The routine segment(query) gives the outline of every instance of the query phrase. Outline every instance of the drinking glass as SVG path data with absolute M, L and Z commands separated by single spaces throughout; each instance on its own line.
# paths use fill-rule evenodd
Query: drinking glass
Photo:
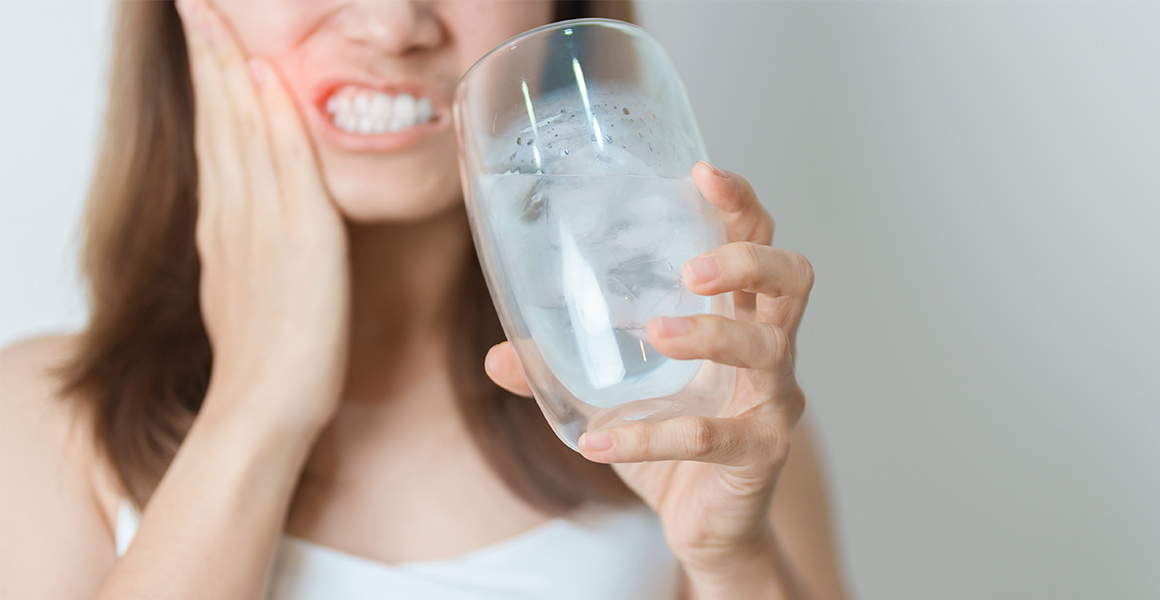
M 456 90 L 453 113 L 460 152 L 461 177 L 474 243 L 499 319 L 523 366 L 536 401 L 559 438 L 574 450 L 580 434 L 636 421 L 655 422 L 683 415 L 720 416 L 732 395 L 737 369 L 705 360 L 675 360 L 660 354 L 648 341 L 644 327 L 652 317 L 709 314 L 733 317 L 732 293 L 701 297 L 684 288 L 680 273 L 686 261 L 725 242 L 725 229 L 713 206 L 701 196 L 691 178 L 691 168 L 707 155 L 684 87 L 665 49 L 641 27 L 610 19 L 581 19 L 550 24 L 518 35 L 485 54 L 463 77 Z

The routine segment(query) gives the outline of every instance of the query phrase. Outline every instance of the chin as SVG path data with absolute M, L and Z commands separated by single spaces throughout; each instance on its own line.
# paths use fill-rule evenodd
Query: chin
M 454 210 L 464 211 L 454 141 L 451 137 L 449 146 L 443 139 L 424 148 L 416 148 L 410 152 L 357 154 L 321 151 L 319 158 L 327 186 L 337 207 L 347 221 L 360 224 L 422 222 L 444 215 Z

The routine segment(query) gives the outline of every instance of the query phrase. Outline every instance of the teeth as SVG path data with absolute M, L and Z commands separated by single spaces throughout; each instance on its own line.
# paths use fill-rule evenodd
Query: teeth
M 360 94 L 354 97 L 353 107 L 356 113 L 365 113 L 369 112 L 370 104 L 370 97 L 366 94 Z
M 391 104 L 391 98 L 385 94 L 380 93 L 376 93 L 370 107 L 372 115 L 377 119 L 382 120 L 386 120 L 390 118 Z
M 394 98 L 386 94 L 352 86 L 347 86 L 336 91 L 326 102 L 326 109 L 336 127 L 345 131 L 358 133 L 364 135 L 398 131 L 429 122 L 434 116 L 432 102 L 427 98 L 416 98 L 410 94 L 402 94 Z
M 421 98 L 416 105 L 416 117 L 418 122 L 426 122 L 430 120 L 433 115 L 433 109 L 430 100 L 426 98 Z
M 415 121 L 415 101 L 414 97 L 408 94 L 404 94 L 397 97 L 393 106 L 392 117 L 390 123 L 390 131 L 396 131 L 401 130 Z

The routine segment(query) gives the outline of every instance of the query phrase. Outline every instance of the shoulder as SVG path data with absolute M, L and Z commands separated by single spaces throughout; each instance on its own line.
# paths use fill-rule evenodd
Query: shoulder
M 75 335 L 61 334 L 20 340 L 0 350 L 0 410 L 3 416 L 0 425 L 4 433 L 3 443 L 6 450 L 11 450 L 26 460 L 39 460 L 53 454 L 60 458 L 67 453 L 65 442 L 80 437 L 81 423 L 77 422 L 81 414 L 69 399 L 62 397 L 59 389 L 61 382 L 55 372 L 70 356 L 75 344 Z
M 76 335 L 61 334 L 24 339 L 0 350 L 0 502 L 4 506 L 0 514 L 0 563 L 5 573 L 21 575 L 5 578 L 3 593 L 17 598 L 34 591 L 37 598 L 78 597 L 92 591 L 87 584 L 101 579 L 113 560 L 112 518 L 117 500 L 93 445 L 92 424 L 85 411 L 78 410 L 79 403 L 60 395 L 61 382 L 56 370 L 67 361 L 76 345 Z M 51 573 L 60 573 L 62 567 L 78 577 L 52 578 Z

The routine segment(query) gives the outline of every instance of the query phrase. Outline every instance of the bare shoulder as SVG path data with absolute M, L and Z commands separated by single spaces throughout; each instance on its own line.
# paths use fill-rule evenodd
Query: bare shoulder
M 835 538 L 836 530 L 833 526 L 832 498 L 829 491 L 823 453 L 817 441 L 816 428 L 808 416 L 801 420 L 793 432 L 789 458 L 779 478 L 772 509 L 772 519 L 778 538 L 790 561 L 816 598 L 840 600 L 847 598 L 841 564 L 841 555 Z
M 69 358 L 75 345 L 75 335 L 63 334 L 24 339 L 0 350 L 0 530 L 0 570 L 6 574 L 0 586 L 0 596 L 14 598 L 73 598 L 90 597 L 113 564 L 114 552 L 109 519 L 109 486 L 93 450 L 91 424 L 83 412 L 76 410 L 76 403 L 60 396 L 56 368 Z

